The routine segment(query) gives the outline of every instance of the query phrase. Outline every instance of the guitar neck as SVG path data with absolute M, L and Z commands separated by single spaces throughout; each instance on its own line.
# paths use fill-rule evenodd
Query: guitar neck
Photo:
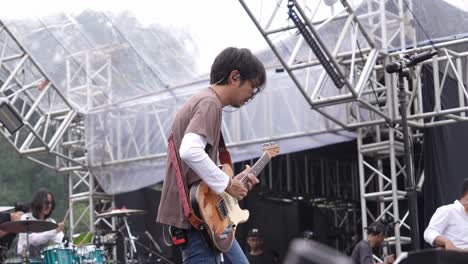
M 263 170 L 270 160 L 270 157 L 265 151 L 262 156 L 260 158 L 251 168 L 251 174 L 252 174 L 256 177 L 259 175 L 262 170 Z M 244 184 L 245 186 L 247 182 L 247 178 L 245 175 L 241 180 Z

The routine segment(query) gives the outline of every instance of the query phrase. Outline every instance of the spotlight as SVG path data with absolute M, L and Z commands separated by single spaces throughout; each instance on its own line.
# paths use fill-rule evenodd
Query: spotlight
M 9 134 L 13 134 L 16 132 L 24 125 L 20 115 L 11 105 L 9 101 L 5 99 L 1 98 L 0 99 L 0 123 L 11 133 Z

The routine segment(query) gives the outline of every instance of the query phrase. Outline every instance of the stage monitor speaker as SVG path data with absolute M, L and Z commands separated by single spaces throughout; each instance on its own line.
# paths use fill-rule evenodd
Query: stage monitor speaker
M 293 264 L 352 264 L 351 259 L 338 251 L 327 246 L 314 241 L 312 241 L 301 239 L 296 239 L 291 242 L 288 253 L 285 259 L 284 263 Z
M 424 263 L 425 264 L 464 264 L 468 263 L 468 252 L 461 252 L 448 250 L 438 249 L 430 249 L 426 250 L 412 252 L 408 252 L 406 256 L 399 257 L 395 263 L 404 264 Z

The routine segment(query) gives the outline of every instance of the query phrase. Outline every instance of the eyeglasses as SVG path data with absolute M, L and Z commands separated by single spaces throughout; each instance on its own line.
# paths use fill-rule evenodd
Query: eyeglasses
M 262 91 L 260 88 L 258 88 L 256 84 L 252 81 L 250 81 L 251 85 L 252 85 L 252 89 L 249 100 L 252 100 L 256 95 Z
M 251 93 L 252 98 L 253 97 L 261 91 L 261 89 L 257 87 L 254 87 Z
M 46 205 L 52 205 L 53 203 L 53 201 L 46 200 L 45 202 L 44 200 L 44 205 L 48 206 Z

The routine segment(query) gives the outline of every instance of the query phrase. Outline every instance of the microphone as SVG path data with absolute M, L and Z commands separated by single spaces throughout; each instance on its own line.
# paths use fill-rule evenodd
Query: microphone
M 435 50 L 431 50 L 420 54 L 411 55 L 409 61 L 406 66 L 409 67 L 413 66 L 419 63 L 429 59 L 438 54 L 439 53 Z
M 401 71 L 403 68 L 407 67 L 411 67 L 419 63 L 429 59 L 438 54 L 439 53 L 435 50 L 431 50 L 420 54 L 416 54 L 411 56 L 406 56 L 406 57 L 396 61 L 387 64 L 385 68 L 388 73 L 393 73 Z
M 399 72 L 403 67 L 403 60 L 399 60 L 390 63 L 386 65 L 385 70 L 386 68 L 387 73 L 392 73 Z
M 162 253 L 162 251 L 158 244 L 156 242 L 148 231 L 147 230 L 144 232 L 145 234 L 150 240 L 156 249 L 161 253 Z

